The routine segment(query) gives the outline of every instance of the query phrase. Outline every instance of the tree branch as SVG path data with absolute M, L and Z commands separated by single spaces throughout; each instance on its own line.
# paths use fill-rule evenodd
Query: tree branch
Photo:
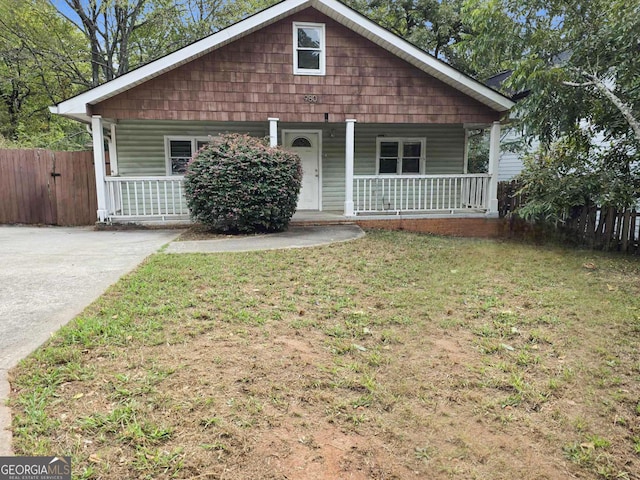
M 594 86 L 594 83 L 592 82 L 576 83 L 578 82 L 563 81 L 562 84 L 567 86 L 576 87 L 581 87 Z
M 640 142 L 640 121 L 636 119 L 630 106 L 613 93 L 601 79 L 595 75 L 585 72 L 581 72 L 582 75 L 590 79 L 593 86 L 605 96 L 620 112 L 631 127 L 634 132 L 635 137 L 638 142 Z

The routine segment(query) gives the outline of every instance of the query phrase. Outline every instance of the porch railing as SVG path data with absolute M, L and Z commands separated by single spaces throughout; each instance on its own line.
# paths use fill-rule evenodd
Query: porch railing
M 183 176 L 166 177 L 162 176 L 150 176 L 148 177 L 106 177 L 107 210 L 109 218 L 134 218 L 139 217 L 167 219 L 187 217 L 189 213 L 184 195 Z
M 354 210 L 355 214 L 378 213 L 399 213 L 487 211 L 490 174 L 461 174 L 459 175 L 358 175 L 354 176 Z M 189 214 L 184 193 L 183 176 L 150 176 L 148 177 L 106 177 L 106 189 L 108 217 L 114 219 L 140 218 L 151 219 L 187 219 Z
M 444 211 L 449 212 L 488 210 L 488 189 L 491 176 L 487 174 L 460 174 L 456 175 L 354 175 L 354 213 L 413 213 L 435 211 Z

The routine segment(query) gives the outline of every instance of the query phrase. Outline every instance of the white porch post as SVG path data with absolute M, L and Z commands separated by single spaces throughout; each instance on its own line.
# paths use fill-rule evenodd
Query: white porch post
M 280 118 L 268 118 L 269 124 L 269 134 L 270 146 L 272 147 L 276 147 L 277 145 L 277 126 L 279 119 Z
M 105 160 L 104 143 L 103 124 L 102 117 L 95 114 L 92 118 L 92 131 L 93 145 L 94 165 L 96 181 L 97 203 L 98 207 L 97 212 L 97 217 L 100 222 L 105 222 L 107 215 L 106 186 L 105 183 Z
M 488 173 L 491 175 L 489 182 L 488 201 L 488 209 L 487 214 L 493 216 L 498 214 L 498 200 L 497 196 L 498 190 L 498 171 L 500 152 L 500 138 L 501 126 L 499 121 L 497 121 L 492 124 L 490 132 L 489 159 Z
M 356 119 L 346 119 L 345 160 L 345 199 L 344 214 L 346 217 L 350 217 L 354 216 L 353 186 L 354 176 L 354 140 Z
M 468 173 L 468 166 L 469 144 L 469 130 L 467 127 L 463 126 L 464 136 L 464 143 L 463 162 L 464 162 L 463 169 L 463 173 L 466 174 Z
M 116 133 L 116 124 L 111 124 L 110 130 L 109 141 L 108 139 L 109 150 L 110 172 L 111 176 L 118 176 L 118 160 L 117 156 Z

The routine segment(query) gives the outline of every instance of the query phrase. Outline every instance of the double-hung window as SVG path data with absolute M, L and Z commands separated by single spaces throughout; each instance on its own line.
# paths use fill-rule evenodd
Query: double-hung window
M 188 164 L 193 155 L 201 148 L 209 142 L 208 137 L 166 137 L 165 140 L 166 163 L 167 175 L 184 175 Z
M 324 24 L 318 24 L 302 22 L 297 22 L 293 24 L 293 31 L 294 61 L 293 66 L 294 74 L 299 75 L 325 75 L 325 28 Z
M 425 138 L 391 138 L 379 137 L 377 140 L 377 174 L 420 174 L 424 171 L 425 155 Z

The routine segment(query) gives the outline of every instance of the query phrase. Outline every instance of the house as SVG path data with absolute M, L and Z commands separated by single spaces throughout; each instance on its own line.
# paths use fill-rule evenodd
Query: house
M 336 0 L 285 0 L 227 28 L 50 108 L 52 112 L 90 124 L 93 138 L 98 201 L 98 220 L 104 222 L 187 219 L 181 180 L 188 160 L 209 137 L 225 132 L 250 133 L 295 151 L 301 156 L 304 178 L 298 205 L 299 210 L 334 212 L 349 218 L 392 215 L 415 216 L 496 216 L 500 125 L 514 102 L 393 34 Z M 466 130 L 480 126 L 491 127 L 490 169 L 488 174 L 466 174 Z M 108 141 L 111 175 L 106 177 L 104 143 Z

